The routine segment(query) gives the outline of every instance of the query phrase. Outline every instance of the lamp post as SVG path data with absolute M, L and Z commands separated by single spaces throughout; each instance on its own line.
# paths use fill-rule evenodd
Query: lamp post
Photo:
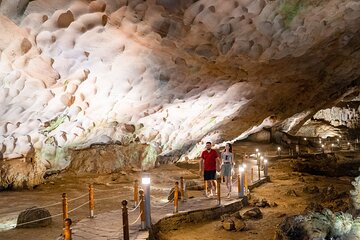
M 333 150 L 334 144 L 332 142 L 331 147 L 331 152 L 333 152 Z
M 248 178 L 246 169 L 247 165 L 244 163 L 243 162 L 242 166 L 244 169 L 244 183 L 245 195 L 247 195 L 248 191 Z
M 145 227 L 148 229 L 152 228 L 151 227 L 151 217 L 150 200 L 150 176 L 148 175 L 144 175 L 142 178 L 142 183 L 144 191 L 145 209 Z
M 281 148 L 279 147 L 278 146 L 277 151 L 278 156 L 282 155 L 281 154 Z
M 267 177 L 268 175 L 268 161 L 266 158 L 264 161 L 264 176 Z
M 238 182 L 239 180 L 238 185 L 238 197 L 241 198 L 245 196 L 244 191 L 244 185 L 245 173 L 244 175 L 245 170 L 241 165 L 239 168 Z
M 260 156 L 260 160 L 258 164 L 258 178 L 260 181 L 261 177 L 261 171 L 260 173 L 261 169 L 261 166 L 263 162 L 264 157 L 262 156 Z

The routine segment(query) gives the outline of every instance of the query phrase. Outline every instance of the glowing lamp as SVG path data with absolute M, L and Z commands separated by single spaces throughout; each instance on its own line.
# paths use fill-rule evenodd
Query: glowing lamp
M 282 149 L 279 147 L 276 149 L 279 151 Z
M 244 164 L 243 162 L 242 166 L 245 170 L 247 166 L 245 163 Z
M 151 184 L 150 183 L 150 177 L 149 176 L 146 176 L 142 177 L 142 184 L 147 185 Z
M 268 160 L 266 159 L 264 159 L 264 164 L 267 164 Z
M 244 167 L 240 166 L 239 167 L 239 173 L 243 173 L 245 171 Z

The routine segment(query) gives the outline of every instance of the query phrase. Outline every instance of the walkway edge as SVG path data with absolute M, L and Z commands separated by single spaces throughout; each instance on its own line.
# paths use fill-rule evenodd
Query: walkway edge
M 156 223 L 152 227 L 149 233 L 149 239 L 154 240 L 158 238 L 162 231 L 176 230 L 180 225 L 188 223 L 198 223 L 203 222 L 209 220 L 214 220 L 219 218 L 222 214 L 238 211 L 244 207 L 248 205 L 247 196 L 235 202 L 224 205 L 208 208 L 189 211 L 180 213 L 165 217 L 161 219 Z M 250 190 L 260 186 L 265 183 L 270 181 L 269 175 L 249 186 Z

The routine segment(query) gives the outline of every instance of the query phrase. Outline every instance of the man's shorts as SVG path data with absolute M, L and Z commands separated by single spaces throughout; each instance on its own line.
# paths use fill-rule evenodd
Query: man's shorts
M 214 170 L 206 171 L 205 169 L 204 174 L 204 180 L 215 180 L 216 178 L 215 179 L 216 175 L 216 170 Z

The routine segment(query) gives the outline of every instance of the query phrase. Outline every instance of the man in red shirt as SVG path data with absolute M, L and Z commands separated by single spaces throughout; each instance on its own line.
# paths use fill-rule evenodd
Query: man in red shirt
M 211 148 L 212 146 L 211 142 L 207 142 L 206 145 L 206 149 L 202 152 L 199 166 L 200 174 L 204 176 L 204 180 L 208 184 L 204 185 L 208 187 L 205 190 L 206 196 L 211 197 L 212 197 L 214 192 L 215 192 L 216 186 L 216 172 L 219 165 L 220 167 L 220 160 L 217 151 Z

